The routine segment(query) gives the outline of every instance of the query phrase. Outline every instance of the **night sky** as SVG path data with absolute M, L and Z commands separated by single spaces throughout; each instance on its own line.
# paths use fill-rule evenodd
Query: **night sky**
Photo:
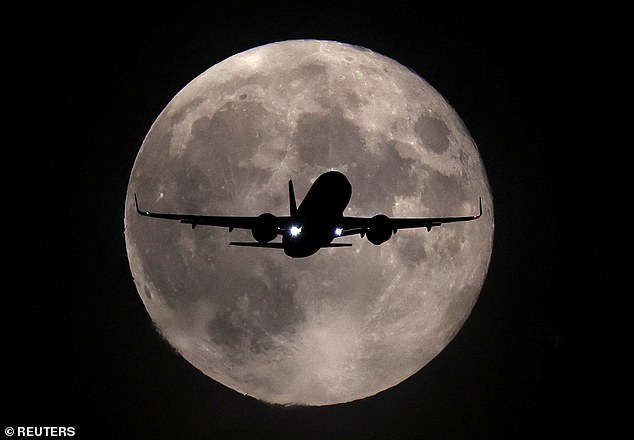
M 7 69 L 5 109 L 10 111 L 5 149 L 17 152 L 4 160 L 5 242 L 7 284 L 3 290 L 4 372 L 2 426 L 74 426 L 79 438 L 198 439 L 237 438 L 364 438 L 486 439 L 497 438 L 567 438 L 600 429 L 604 436 L 625 413 L 610 397 L 619 393 L 617 377 L 624 361 L 615 355 L 626 324 L 610 310 L 627 291 L 609 288 L 611 276 L 604 263 L 610 254 L 601 243 L 611 236 L 601 225 L 605 203 L 599 162 L 584 151 L 584 129 L 574 115 L 591 104 L 582 98 L 588 85 L 578 76 L 578 57 L 592 65 L 592 41 L 567 14 L 529 8 L 386 7 L 357 10 L 303 5 L 281 10 L 262 5 L 255 7 L 162 7 L 158 10 L 92 8 L 82 11 L 42 10 L 19 17 L 24 28 L 38 37 L 22 43 L 20 33 L 4 39 L 14 68 Z M 494 249 L 488 277 L 473 312 L 455 339 L 425 368 L 396 387 L 357 402 L 320 408 L 276 407 L 242 396 L 206 377 L 178 355 L 158 335 L 138 295 L 129 270 L 123 234 L 124 199 L 130 171 L 146 132 L 169 100 L 195 76 L 233 54 L 270 42 L 298 38 L 328 39 L 367 47 L 410 67 L 439 91 L 462 117 L 478 147 L 487 171 L 495 203 Z

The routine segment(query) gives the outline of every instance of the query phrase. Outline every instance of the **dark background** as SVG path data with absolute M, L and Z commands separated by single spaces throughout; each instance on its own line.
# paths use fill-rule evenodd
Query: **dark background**
M 601 263 L 611 255 L 599 245 L 607 235 L 592 233 L 601 224 L 602 200 L 597 161 L 583 146 L 585 129 L 575 114 L 588 107 L 589 84 L 580 76 L 579 63 L 593 64 L 593 33 L 567 12 L 518 5 L 508 9 L 447 6 L 364 6 L 356 10 L 337 5 L 235 5 L 218 8 L 207 6 L 99 7 L 82 10 L 39 9 L 5 17 L 21 29 L 6 36 L 5 100 L 7 141 L 4 172 L 7 269 L 3 303 L 4 357 L 2 426 L 74 426 L 79 438 L 198 439 L 235 438 L 421 438 L 430 439 L 565 438 L 612 429 L 624 412 L 612 398 L 618 391 L 619 360 L 613 354 L 626 323 L 613 316 L 609 305 L 617 292 L 608 287 L 611 276 Z M 476 141 L 488 173 L 495 204 L 495 242 L 488 278 L 470 318 L 450 345 L 425 368 L 396 387 L 357 402 L 316 408 L 270 406 L 234 392 L 206 377 L 180 357 L 157 334 L 132 282 L 123 237 L 124 200 L 129 175 L 139 148 L 153 121 L 173 96 L 198 74 L 233 54 L 270 42 L 298 38 L 329 39 L 368 47 L 412 69 L 434 86 L 458 112 Z

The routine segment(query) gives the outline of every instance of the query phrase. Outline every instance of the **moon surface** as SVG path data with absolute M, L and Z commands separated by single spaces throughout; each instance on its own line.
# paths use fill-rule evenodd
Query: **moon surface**
M 130 267 L 138 292 L 158 331 L 186 360 L 209 377 L 237 391 L 272 404 L 327 405 L 362 399 L 394 386 L 426 366 L 453 338 L 470 314 L 486 277 L 493 241 L 493 202 L 485 170 L 473 139 L 455 111 L 431 85 L 395 61 L 367 49 L 331 41 L 297 40 L 269 44 L 240 53 L 212 66 L 181 90 L 158 116 L 142 144 L 130 176 L 125 207 L 125 237 Z M 483 199 L 484 215 L 475 221 L 398 232 L 387 242 L 377 247 L 358 236 L 339 240 L 354 243 L 352 248 L 324 249 L 305 259 L 290 259 L 279 250 L 232 247 L 228 241 L 253 241 L 249 231 L 200 226 L 194 229 L 179 222 L 138 216 L 133 206 L 136 192 L 142 210 L 211 215 L 289 215 L 287 181 L 293 179 L 298 204 L 320 173 L 333 169 L 343 172 L 352 184 L 353 194 L 345 215 L 370 216 L 381 213 L 391 216 L 453 216 L 477 214 L 479 196 Z

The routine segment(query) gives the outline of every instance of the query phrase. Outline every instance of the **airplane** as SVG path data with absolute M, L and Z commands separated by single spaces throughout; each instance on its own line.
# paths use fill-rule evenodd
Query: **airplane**
M 429 231 L 434 227 L 447 223 L 472 221 L 482 216 L 482 200 L 479 201 L 479 213 L 475 215 L 451 217 L 393 218 L 380 214 L 369 217 L 359 217 L 345 216 L 344 211 L 351 199 L 352 187 L 345 175 L 337 171 L 328 171 L 318 177 L 313 184 L 299 206 L 297 206 L 292 180 L 288 183 L 290 210 L 289 216 L 277 216 L 270 213 L 264 213 L 258 216 L 218 216 L 153 212 L 141 210 L 135 193 L 136 212 L 143 216 L 162 219 L 175 220 L 191 225 L 192 229 L 199 225 L 225 227 L 231 232 L 235 229 L 250 229 L 255 242 L 230 242 L 229 245 L 248 247 L 282 249 L 287 256 L 294 258 L 303 258 L 314 254 L 322 248 L 351 247 L 351 243 L 332 242 L 337 238 L 360 234 L 361 238 L 366 237 L 373 245 L 379 245 L 390 239 L 398 230 L 413 228 L 425 228 Z M 279 236 L 283 237 L 280 243 L 272 241 Z

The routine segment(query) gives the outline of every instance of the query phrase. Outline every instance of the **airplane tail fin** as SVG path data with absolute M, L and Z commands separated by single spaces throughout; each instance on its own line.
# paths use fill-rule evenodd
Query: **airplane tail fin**
M 297 212 L 297 208 L 294 190 L 292 180 L 289 180 L 289 194 L 290 212 L 290 216 L 293 217 L 295 216 Z

